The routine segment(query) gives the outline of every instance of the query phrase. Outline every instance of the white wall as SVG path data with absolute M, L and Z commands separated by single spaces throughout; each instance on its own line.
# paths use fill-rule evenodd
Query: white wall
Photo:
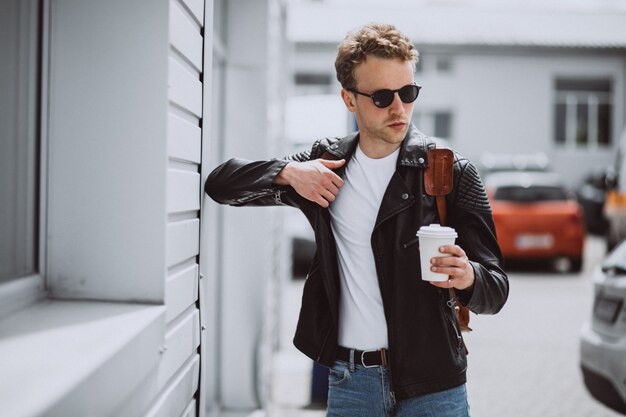
M 540 151 L 547 153 L 554 169 L 562 174 L 571 187 L 576 185 L 589 170 L 610 164 L 620 128 L 624 122 L 624 99 L 623 95 L 625 60 L 615 56 L 578 55 L 561 53 L 528 55 L 523 53 L 519 56 L 505 55 L 461 55 L 453 58 L 453 71 L 449 78 L 443 75 L 432 86 L 427 76 L 423 82 L 436 92 L 432 97 L 425 98 L 419 105 L 440 106 L 445 99 L 454 110 L 454 137 L 453 146 L 478 163 L 484 151 L 506 153 L 526 153 Z M 597 77 L 615 79 L 614 104 L 613 145 L 609 148 L 579 148 L 573 149 L 557 146 L 554 140 L 554 105 L 555 99 L 554 80 L 560 77 Z
M 55 0 L 50 2 L 50 66 L 48 214 L 48 288 L 55 297 L 107 299 L 125 301 L 163 302 L 166 249 L 165 230 L 166 211 L 167 105 L 168 3 L 145 0 L 102 2 L 97 1 Z
M 266 388 L 260 375 L 265 365 L 261 353 L 264 347 L 268 289 L 271 285 L 273 254 L 275 250 L 272 231 L 275 226 L 273 214 L 277 208 L 241 208 L 219 207 L 219 214 L 221 235 L 219 252 L 213 252 L 220 256 L 217 270 L 219 283 L 219 392 L 220 403 L 227 410 L 252 410 L 261 407 Z M 223 137 L 215 138 L 219 142 L 220 162 L 232 157 L 255 159 L 265 159 L 277 156 L 275 125 L 278 114 L 275 102 L 276 71 L 284 70 L 278 61 L 281 47 L 280 13 L 276 14 L 276 9 L 281 7 L 278 1 L 230 0 L 226 3 L 226 51 L 225 83 L 223 91 Z M 205 196 L 207 207 L 216 204 Z

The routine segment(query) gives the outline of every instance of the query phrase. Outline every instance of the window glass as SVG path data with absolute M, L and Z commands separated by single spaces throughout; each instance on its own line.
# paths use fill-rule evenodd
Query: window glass
M 433 114 L 434 120 L 434 136 L 441 138 L 448 139 L 451 137 L 452 119 L 452 114 L 448 112 L 437 112 Z
M 565 129 L 566 115 L 566 105 L 561 103 L 557 103 L 556 108 L 555 138 L 556 142 L 560 144 L 564 144 L 566 137 Z
M 442 111 L 426 112 L 420 111 L 415 107 L 412 117 L 412 123 L 417 126 L 419 130 L 429 136 L 433 136 L 442 139 L 453 140 L 453 113 L 450 111 Z
M 436 68 L 438 72 L 450 72 L 452 69 L 452 62 L 450 58 L 445 57 L 445 58 L 441 57 L 437 59 L 436 64 Z
M 576 143 L 579 145 L 583 145 L 587 143 L 589 138 L 588 135 L 589 135 L 588 126 L 589 107 L 586 103 L 582 103 L 578 102 L 576 109 Z
M 613 109 L 613 82 L 609 79 L 560 79 L 555 81 L 555 108 L 554 112 L 555 128 L 555 142 L 566 146 L 587 147 L 607 146 L 611 144 L 611 117 Z
M 37 225 L 38 211 L 38 121 L 39 35 L 38 2 L 14 0 L 0 2 L 0 52 L 3 57 L 0 61 L 0 140 L 0 283 L 36 272 L 38 239 Z
M 611 84 L 610 80 L 606 79 L 561 79 L 556 81 L 557 90 L 562 91 L 569 91 L 592 92 L 607 92 L 611 91 Z
M 330 74 L 310 73 L 296 73 L 294 79 L 295 77 L 295 85 L 310 85 L 327 86 L 332 83 L 332 78 Z
M 608 103 L 599 105 L 598 124 L 598 143 L 601 145 L 610 145 L 610 137 L 611 115 L 611 107 Z

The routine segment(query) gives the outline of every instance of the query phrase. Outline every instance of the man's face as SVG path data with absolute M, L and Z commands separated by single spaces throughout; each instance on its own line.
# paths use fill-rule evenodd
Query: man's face
M 409 127 L 413 110 L 413 103 L 403 103 L 396 92 L 393 101 L 388 107 L 382 108 L 377 107 L 371 98 L 343 90 L 342 95 L 349 110 L 355 114 L 362 140 L 366 140 L 376 146 L 390 147 L 395 149 L 402 142 Z M 397 59 L 386 59 L 373 56 L 367 56 L 366 60 L 357 66 L 355 72 L 357 85 L 355 89 L 362 93 L 371 94 L 377 90 L 386 89 L 395 90 L 414 82 L 411 63 Z

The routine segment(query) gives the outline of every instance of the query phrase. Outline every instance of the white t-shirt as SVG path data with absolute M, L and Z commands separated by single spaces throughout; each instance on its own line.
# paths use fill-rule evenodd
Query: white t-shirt
M 341 284 L 341 292 L 339 314 L 339 344 L 344 347 L 368 350 L 388 347 L 387 328 L 371 243 L 372 233 L 384 193 L 395 170 L 399 149 L 384 158 L 372 159 L 366 156 L 358 145 L 356 150 L 346 168 L 344 176 L 344 185 L 340 190 L 336 200 L 330 205 L 331 225 L 337 244 L 338 261 Z

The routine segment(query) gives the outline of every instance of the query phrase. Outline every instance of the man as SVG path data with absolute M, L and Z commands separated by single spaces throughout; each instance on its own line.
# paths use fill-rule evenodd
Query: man
M 466 353 L 448 288 L 455 288 L 458 299 L 476 313 L 493 314 L 499 311 L 508 297 L 508 280 L 501 267 L 502 257 L 496 239 L 490 207 L 477 171 L 467 159 L 455 154 L 453 192 L 447 196 L 448 222 L 458 232 L 457 244 L 439 248 L 443 256 L 432 258 L 431 269 L 449 275 L 447 282 L 431 283 L 421 280 L 418 241 L 414 238 L 420 226 L 439 222 L 434 199 L 423 193 L 423 173 L 430 141 L 410 124 L 414 102 L 421 88 L 413 80 L 417 53 L 409 39 L 390 25 L 370 24 L 347 36 L 339 47 L 335 65 L 344 103 L 355 116 L 359 132 L 344 138 L 328 138 L 315 142 L 309 151 L 283 159 L 252 162 L 234 158 L 215 169 L 206 181 L 205 190 L 216 202 L 233 205 L 289 205 L 302 210 L 315 231 L 317 251 L 307 276 L 294 343 L 305 355 L 330 368 L 329 383 L 328 416 L 469 416 L 466 389 Z

